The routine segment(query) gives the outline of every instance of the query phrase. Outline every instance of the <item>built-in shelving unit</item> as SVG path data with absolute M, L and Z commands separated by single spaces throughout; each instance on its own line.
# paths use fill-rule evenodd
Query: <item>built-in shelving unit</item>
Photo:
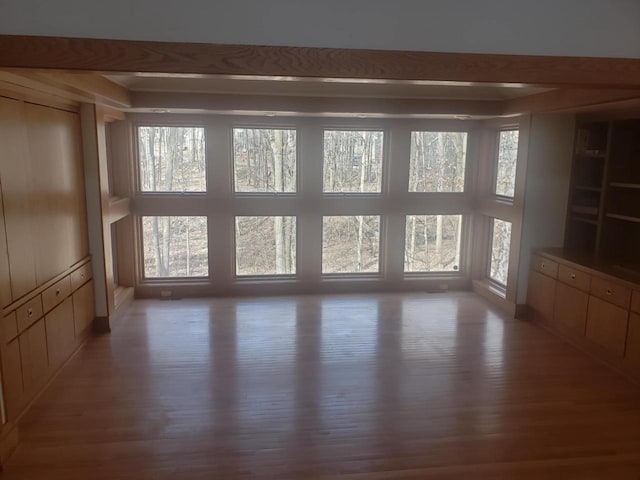
M 565 245 L 566 250 L 588 256 L 610 265 L 634 271 L 640 271 L 640 186 L 640 119 L 582 122 L 577 126 Z

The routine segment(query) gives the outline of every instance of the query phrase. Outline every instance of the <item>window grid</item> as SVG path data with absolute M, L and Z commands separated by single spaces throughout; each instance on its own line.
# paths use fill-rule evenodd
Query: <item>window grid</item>
M 403 171 L 409 171 L 409 144 L 398 149 L 399 139 L 415 131 L 438 131 L 432 127 L 422 128 L 399 127 L 396 121 L 377 123 L 364 121 L 362 126 L 355 127 L 353 122 L 345 122 L 344 128 L 339 121 L 325 127 L 321 122 L 295 119 L 283 126 L 281 119 L 272 123 L 268 120 L 254 121 L 246 125 L 217 119 L 210 123 L 204 122 L 207 141 L 211 138 L 218 140 L 214 146 L 207 144 L 205 148 L 207 155 L 205 169 L 213 180 L 215 191 L 205 191 L 210 206 L 190 202 L 187 197 L 179 193 L 157 198 L 145 196 L 145 200 L 136 210 L 137 215 L 148 216 L 161 215 L 168 211 L 191 215 L 204 215 L 208 218 L 210 284 L 229 285 L 235 281 L 250 278 L 266 282 L 280 278 L 290 277 L 297 282 L 311 282 L 343 276 L 354 280 L 374 277 L 387 282 L 393 277 L 402 279 L 406 244 L 403 236 L 383 230 L 399 225 L 400 218 L 406 226 L 406 217 L 409 213 L 435 215 L 442 209 L 440 200 L 431 203 L 415 196 L 401 180 Z M 234 140 L 235 132 L 250 129 L 295 131 L 295 191 L 287 192 L 289 196 L 246 196 L 244 192 L 236 191 L 235 145 Z M 372 132 L 380 134 L 379 143 L 381 162 L 374 175 L 378 191 L 366 191 L 362 193 L 376 195 L 373 199 L 359 192 L 342 192 L 338 198 L 334 192 L 324 192 L 324 136 L 327 131 L 350 132 Z M 236 256 L 237 226 L 236 217 L 297 217 L 295 246 L 296 267 L 289 273 L 251 273 L 239 267 Z M 368 267 L 355 271 L 323 268 L 323 217 L 374 217 L 378 219 L 377 244 L 377 258 L 373 255 Z M 436 273 L 439 279 L 444 275 L 453 278 L 469 277 L 468 266 L 460 264 L 460 258 L 465 258 L 462 251 L 457 259 L 458 269 L 410 272 L 413 278 L 428 278 Z M 462 189 L 461 198 L 444 209 L 459 217 L 462 226 L 466 192 Z M 223 185 L 225 180 L 215 174 L 220 171 L 230 176 L 230 191 L 221 194 L 218 186 Z M 466 237 L 470 232 L 463 231 L 458 240 L 461 245 L 467 245 Z M 144 275 L 138 280 L 144 283 L 161 277 Z M 313 171 L 322 174 L 319 184 L 312 180 Z M 464 136 L 465 155 L 469 140 L 467 131 L 460 131 Z M 225 147 L 220 141 L 226 129 L 229 140 Z M 171 277 L 177 284 L 182 280 L 188 283 L 189 278 Z M 304 203 L 311 197 L 315 203 L 312 207 Z M 231 219 L 228 223 L 219 221 L 229 215 Z M 466 172 L 462 172 L 462 182 L 466 181 Z M 278 193 L 269 191 L 248 193 Z M 443 127 L 442 132 L 452 131 Z

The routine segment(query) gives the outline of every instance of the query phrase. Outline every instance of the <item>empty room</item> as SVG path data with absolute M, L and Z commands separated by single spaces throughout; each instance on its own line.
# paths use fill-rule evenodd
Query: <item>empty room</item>
M 272 1 L 4 1 L 0 10 L 0 479 L 94 479 L 640 479 L 640 4 L 631 0 L 453 1 L 382 0 Z

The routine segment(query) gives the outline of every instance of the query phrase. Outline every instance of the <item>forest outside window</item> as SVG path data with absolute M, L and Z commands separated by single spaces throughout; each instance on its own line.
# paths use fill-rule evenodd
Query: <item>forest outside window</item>
M 296 131 L 291 129 L 243 128 L 233 128 L 233 144 L 234 184 L 235 192 L 252 192 L 265 193 L 296 192 Z
M 208 277 L 208 257 L 207 218 L 203 216 L 143 216 L 142 223 L 144 278 L 204 277 Z
M 407 215 L 406 220 L 405 253 L 405 262 L 404 269 L 405 273 L 416 272 L 455 272 L 460 270 L 460 252 L 462 221 L 462 215 Z
M 498 152 L 496 165 L 495 194 L 499 196 L 513 198 L 515 193 L 516 172 L 518 151 L 519 130 L 504 130 L 499 133 L 498 144 Z
M 205 129 L 200 127 L 158 126 L 138 126 L 139 185 L 142 192 L 206 192 L 205 144 Z
M 367 273 L 379 273 L 380 231 L 380 216 L 324 216 L 323 224 L 322 274 L 347 273 L 352 274 Z
M 380 131 L 324 130 L 323 191 L 327 193 L 380 193 L 382 188 L 382 177 L 383 145 L 384 133 Z
M 464 192 L 467 147 L 467 132 L 459 132 L 413 131 L 411 134 L 409 192 Z
M 491 219 L 491 246 L 489 268 L 489 278 L 495 282 L 503 286 L 507 285 L 508 276 L 512 223 L 495 218 Z
M 296 273 L 296 217 L 290 216 L 237 216 L 235 222 L 235 241 L 236 273 L 239 276 L 266 275 L 292 275 Z

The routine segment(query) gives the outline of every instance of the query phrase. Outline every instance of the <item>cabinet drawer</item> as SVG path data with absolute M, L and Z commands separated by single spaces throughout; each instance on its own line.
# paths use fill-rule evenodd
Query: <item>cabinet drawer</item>
M 8 343 L 15 338 L 18 334 L 18 328 L 16 318 L 16 313 L 12 312 L 7 316 L 2 319 L 2 330 L 3 342 Z
M 70 294 L 71 290 L 70 277 L 66 276 L 47 289 L 42 294 L 42 301 L 44 312 L 47 312 L 60 303 Z
M 92 277 L 92 271 L 91 264 L 87 263 L 71 273 L 70 275 L 71 281 L 71 290 L 74 291 L 76 290 L 85 283 Z
M 640 292 L 638 291 L 633 291 L 632 294 L 631 306 L 631 310 L 637 313 L 640 313 Z
M 595 297 L 590 295 L 589 302 L 586 335 L 591 341 L 600 345 L 612 354 L 618 357 L 623 357 L 625 350 L 625 345 L 627 332 L 628 316 L 628 311 L 624 309 Z
M 591 282 L 590 293 L 595 296 L 626 309 L 629 308 L 631 297 L 631 290 L 623 286 L 594 276 Z
M 580 290 L 588 292 L 591 284 L 591 275 L 583 271 L 563 265 L 559 265 L 558 270 L 558 279 L 564 283 Z
M 42 301 L 40 294 L 16 310 L 18 328 L 19 332 L 22 332 L 40 318 L 42 317 L 43 313 Z
M 537 255 L 533 255 L 531 268 L 539 272 L 549 276 L 556 279 L 558 272 L 558 263 L 543 257 Z

